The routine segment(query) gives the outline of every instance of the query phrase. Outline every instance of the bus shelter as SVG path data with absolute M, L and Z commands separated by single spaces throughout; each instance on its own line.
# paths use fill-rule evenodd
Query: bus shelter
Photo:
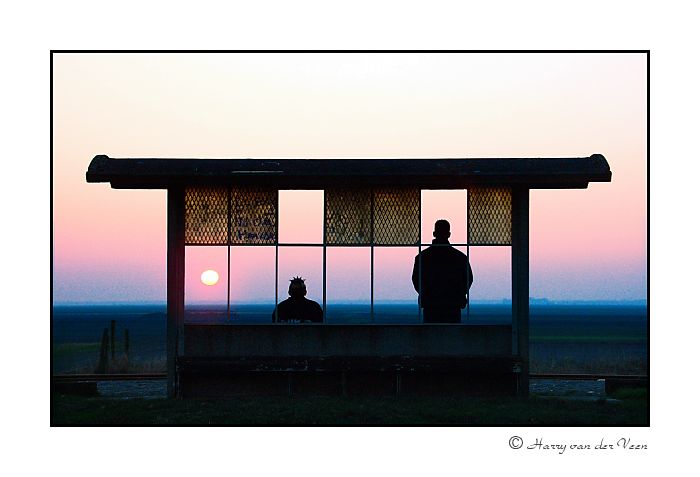
M 89 183 L 109 182 L 116 189 L 167 189 L 167 371 L 169 396 L 218 395 L 251 391 L 269 393 L 374 391 L 392 393 L 416 393 L 490 391 L 527 395 L 529 384 L 529 189 L 587 188 L 589 182 L 610 182 L 612 172 L 602 154 L 579 158 L 397 159 L 175 159 L 94 157 L 85 176 Z M 421 243 L 421 190 L 466 189 L 467 242 L 450 244 L 454 246 L 472 246 L 511 247 L 512 320 L 510 325 L 458 324 L 390 324 L 374 322 L 374 249 L 381 247 L 415 247 L 416 253 L 430 244 Z M 275 247 L 275 303 L 279 302 L 278 260 L 280 247 L 317 246 L 323 250 L 323 324 L 259 323 L 185 323 L 185 248 L 224 245 L 229 251 L 227 282 L 230 278 L 231 246 Z M 370 321 L 362 324 L 329 323 L 326 319 L 326 254 L 331 247 L 368 247 L 371 259 Z M 323 190 L 323 236 L 321 244 L 282 243 L 279 239 L 279 190 Z M 230 315 L 230 285 L 227 302 Z

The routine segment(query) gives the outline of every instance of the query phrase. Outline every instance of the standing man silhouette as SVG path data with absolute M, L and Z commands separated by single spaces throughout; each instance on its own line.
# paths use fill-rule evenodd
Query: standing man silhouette
M 412 279 L 415 290 L 419 293 L 419 304 L 423 309 L 424 323 L 461 323 L 461 314 L 460 310 L 466 307 L 467 301 L 466 296 L 473 281 L 472 271 L 467 256 L 449 244 L 450 226 L 448 220 L 436 220 L 434 228 L 432 246 L 421 252 L 415 258 Z

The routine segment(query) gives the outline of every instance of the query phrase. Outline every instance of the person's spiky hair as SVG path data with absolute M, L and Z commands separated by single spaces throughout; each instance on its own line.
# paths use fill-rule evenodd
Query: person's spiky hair
M 299 277 L 295 277 L 289 281 L 290 283 L 288 292 L 290 296 L 294 297 L 305 296 L 307 292 L 305 283 L 303 278 Z

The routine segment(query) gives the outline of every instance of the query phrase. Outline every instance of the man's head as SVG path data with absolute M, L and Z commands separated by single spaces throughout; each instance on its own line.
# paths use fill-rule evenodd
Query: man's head
M 435 222 L 433 235 L 436 239 L 441 240 L 447 240 L 451 234 L 450 229 L 450 225 L 448 221 L 443 219 L 440 219 Z
M 295 277 L 289 281 L 290 283 L 288 292 L 291 297 L 303 297 L 307 294 L 306 286 L 304 280 L 300 277 Z

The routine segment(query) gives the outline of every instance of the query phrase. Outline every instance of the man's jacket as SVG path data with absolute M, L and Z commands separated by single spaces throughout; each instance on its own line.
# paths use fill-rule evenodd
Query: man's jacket
M 419 293 L 419 304 L 424 308 L 465 308 L 467 301 L 466 296 L 473 281 L 472 271 L 466 255 L 460 251 L 448 245 L 440 245 L 427 248 L 415 257 L 412 279 L 415 290 Z M 433 244 L 440 243 L 434 240 Z M 419 268 L 420 270 L 420 284 L 419 281 Z

